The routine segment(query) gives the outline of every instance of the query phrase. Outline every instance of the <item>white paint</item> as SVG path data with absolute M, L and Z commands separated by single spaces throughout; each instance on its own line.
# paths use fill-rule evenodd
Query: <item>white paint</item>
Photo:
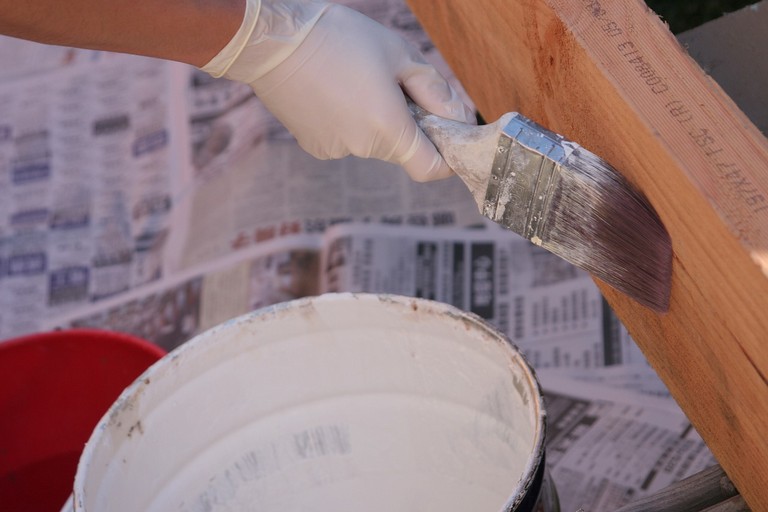
M 476 319 L 446 305 L 402 297 L 341 294 L 297 301 L 229 321 L 193 339 L 158 362 L 123 393 L 98 426 L 85 449 L 75 481 L 76 510 L 121 512 L 214 511 L 422 511 L 426 510 L 496 512 L 519 493 L 523 480 L 535 472 L 543 444 L 543 409 L 538 386 L 523 358 L 501 335 Z

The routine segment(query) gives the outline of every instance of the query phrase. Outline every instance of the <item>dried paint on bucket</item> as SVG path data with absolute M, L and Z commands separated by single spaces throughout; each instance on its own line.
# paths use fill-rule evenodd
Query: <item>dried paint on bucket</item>
M 304 510 L 447 511 L 556 510 L 538 497 L 551 497 L 544 476 L 544 410 L 538 384 L 521 354 L 499 333 L 474 316 L 444 304 L 403 297 L 360 294 L 332 294 L 294 301 L 239 317 L 203 333 L 165 357 L 127 389 L 98 426 L 83 452 L 75 483 L 75 509 L 83 511 L 296 511 Z

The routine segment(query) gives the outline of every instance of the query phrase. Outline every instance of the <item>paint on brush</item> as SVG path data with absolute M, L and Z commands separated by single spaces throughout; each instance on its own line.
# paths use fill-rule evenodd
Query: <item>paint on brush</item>
M 247 511 L 353 510 L 384 511 L 557 511 L 551 485 L 545 477 L 544 456 L 545 414 L 540 390 L 529 364 L 507 338 L 478 318 L 445 304 L 399 296 L 359 294 L 330 294 L 281 304 L 231 320 L 200 335 L 173 351 L 129 387 L 100 422 L 83 453 L 75 482 L 76 511 L 150 512 Z

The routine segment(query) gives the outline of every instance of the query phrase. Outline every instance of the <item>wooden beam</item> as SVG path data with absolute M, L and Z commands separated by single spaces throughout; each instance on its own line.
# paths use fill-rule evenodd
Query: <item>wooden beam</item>
M 488 121 L 508 111 L 517 111 L 579 143 L 608 160 L 644 192 L 659 213 L 673 240 L 674 262 L 671 307 L 667 314 L 657 314 L 601 285 L 605 295 L 674 396 L 753 509 L 768 510 L 768 234 L 768 142 L 718 86 L 686 54 L 661 20 L 639 0 L 409 0 L 411 7 Z

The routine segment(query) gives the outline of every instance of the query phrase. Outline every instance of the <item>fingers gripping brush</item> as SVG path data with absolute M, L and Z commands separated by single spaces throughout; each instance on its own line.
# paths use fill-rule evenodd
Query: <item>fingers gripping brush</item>
M 476 126 L 450 121 L 427 112 L 409 100 L 409 107 L 417 123 L 433 142 L 446 161 L 470 189 L 482 214 L 600 279 L 646 306 L 662 312 L 669 308 L 672 254 L 670 238 L 652 207 L 616 170 L 594 154 L 516 113 L 505 114 L 493 124 Z

